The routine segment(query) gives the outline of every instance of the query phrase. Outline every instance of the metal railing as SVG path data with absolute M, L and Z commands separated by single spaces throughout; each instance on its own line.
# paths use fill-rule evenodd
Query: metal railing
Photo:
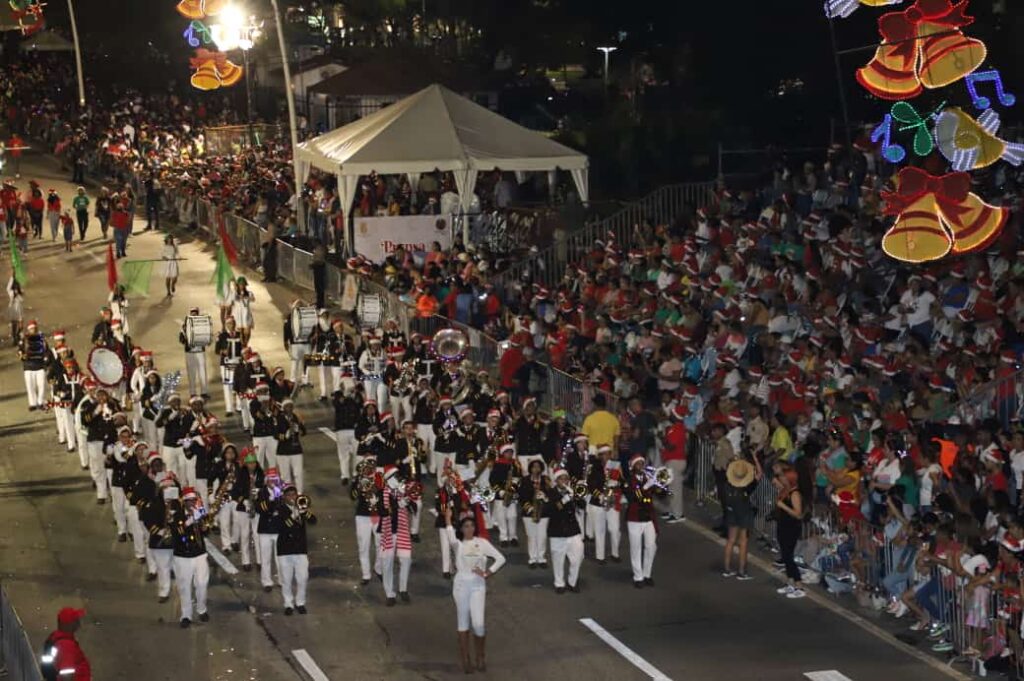
M 15 611 L 4 586 L 0 583 L 0 677 L 10 681 L 43 681 L 37 655 L 29 640 L 23 624 Z

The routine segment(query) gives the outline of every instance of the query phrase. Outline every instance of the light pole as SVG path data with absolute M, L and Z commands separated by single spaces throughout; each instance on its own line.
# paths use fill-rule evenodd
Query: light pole
M 83 109 L 85 105 L 84 78 L 83 73 L 79 39 L 73 3 L 73 0 L 68 0 L 68 7 L 74 47 L 76 61 L 79 96 L 79 104 Z
M 292 146 L 293 168 L 296 194 L 300 195 L 303 179 L 300 172 L 300 166 L 297 156 L 298 139 L 294 98 L 289 63 L 278 0 L 270 0 L 274 12 L 282 63 L 289 117 L 290 133 Z M 301 205 L 296 205 L 296 212 L 300 230 L 305 230 L 305 216 Z
M 618 48 L 614 46 L 602 46 L 595 48 L 599 51 L 603 52 L 604 56 L 604 69 L 603 78 L 604 86 L 606 93 L 609 85 L 609 57 L 610 53 L 616 51 Z
M 219 13 L 219 22 L 210 26 L 210 33 L 214 42 L 221 51 L 229 51 L 235 49 L 241 50 L 243 55 L 243 69 L 246 82 L 247 134 L 249 145 L 254 146 L 256 142 L 254 133 L 252 115 L 252 83 L 250 71 L 249 53 L 256 41 L 262 34 L 263 22 L 257 22 L 255 16 L 250 15 L 246 20 L 241 9 L 230 4 Z

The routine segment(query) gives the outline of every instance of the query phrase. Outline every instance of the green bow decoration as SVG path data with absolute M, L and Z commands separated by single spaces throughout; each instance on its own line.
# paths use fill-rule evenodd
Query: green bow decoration
M 903 124 L 898 130 L 902 132 L 914 130 L 913 148 L 916 155 L 923 157 L 932 153 L 935 147 L 934 139 L 928 128 L 928 121 L 934 119 L 944 108 L 945 102 L 941 103 L 935 110 L 926 117 L 922 117 L 910 103 L 901 101 L 892 105 L 891 114 L 893 119 Z

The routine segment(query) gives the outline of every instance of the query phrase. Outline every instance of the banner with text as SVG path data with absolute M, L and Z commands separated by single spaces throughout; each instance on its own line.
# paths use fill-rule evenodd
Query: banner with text
M 452 244 L 450 216 L 428 215 L 415 216 L 359 217 L 354 219 L 354 244 L 356 253 L 379 263 L 401 246 L 411 253 L 422 253 L 431 251 L 431 244 L 436 241 L 440 243 L 442 250 L 447 250 Z

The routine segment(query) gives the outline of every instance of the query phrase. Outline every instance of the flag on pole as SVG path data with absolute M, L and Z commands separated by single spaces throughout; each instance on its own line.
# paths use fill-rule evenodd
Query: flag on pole
M 238 262 L 238 255 L 236 247 L 227 232 L 223 212 L 221 212 L 218 221 L 218 235 L 225 252 L 228 262 L 232 265 L 237 266 Z
M 12 234 L 8 239 L 10 247 L 10 251 L 13 274 L 14 279 L 19 285 L 24 287 L 27 282 L 27 276 L 24 264 L 21 257 L 21 253 L 17 250 L 13 236 Z
M 217 299 L 224 301 L 228 300 L 231 290 L 231 284 L 234 278 L 230 263 L 226 252 L 223 243 L 218 248 L 216 265 L 212 281 L 215 283 Z
M 107 271 L 107 282 L 109 291 L 114 291 L 118 282 L 118 277 L 112 244 L 108 242 L 107 259 L 106 267 Z
M 131 295 L 148 296 L 151 276 L 155 262 L 154 260 L 130 261 L 121 262 L 121 270 L 119 280 L 120 284 L 124 286 L 126 294 Z

